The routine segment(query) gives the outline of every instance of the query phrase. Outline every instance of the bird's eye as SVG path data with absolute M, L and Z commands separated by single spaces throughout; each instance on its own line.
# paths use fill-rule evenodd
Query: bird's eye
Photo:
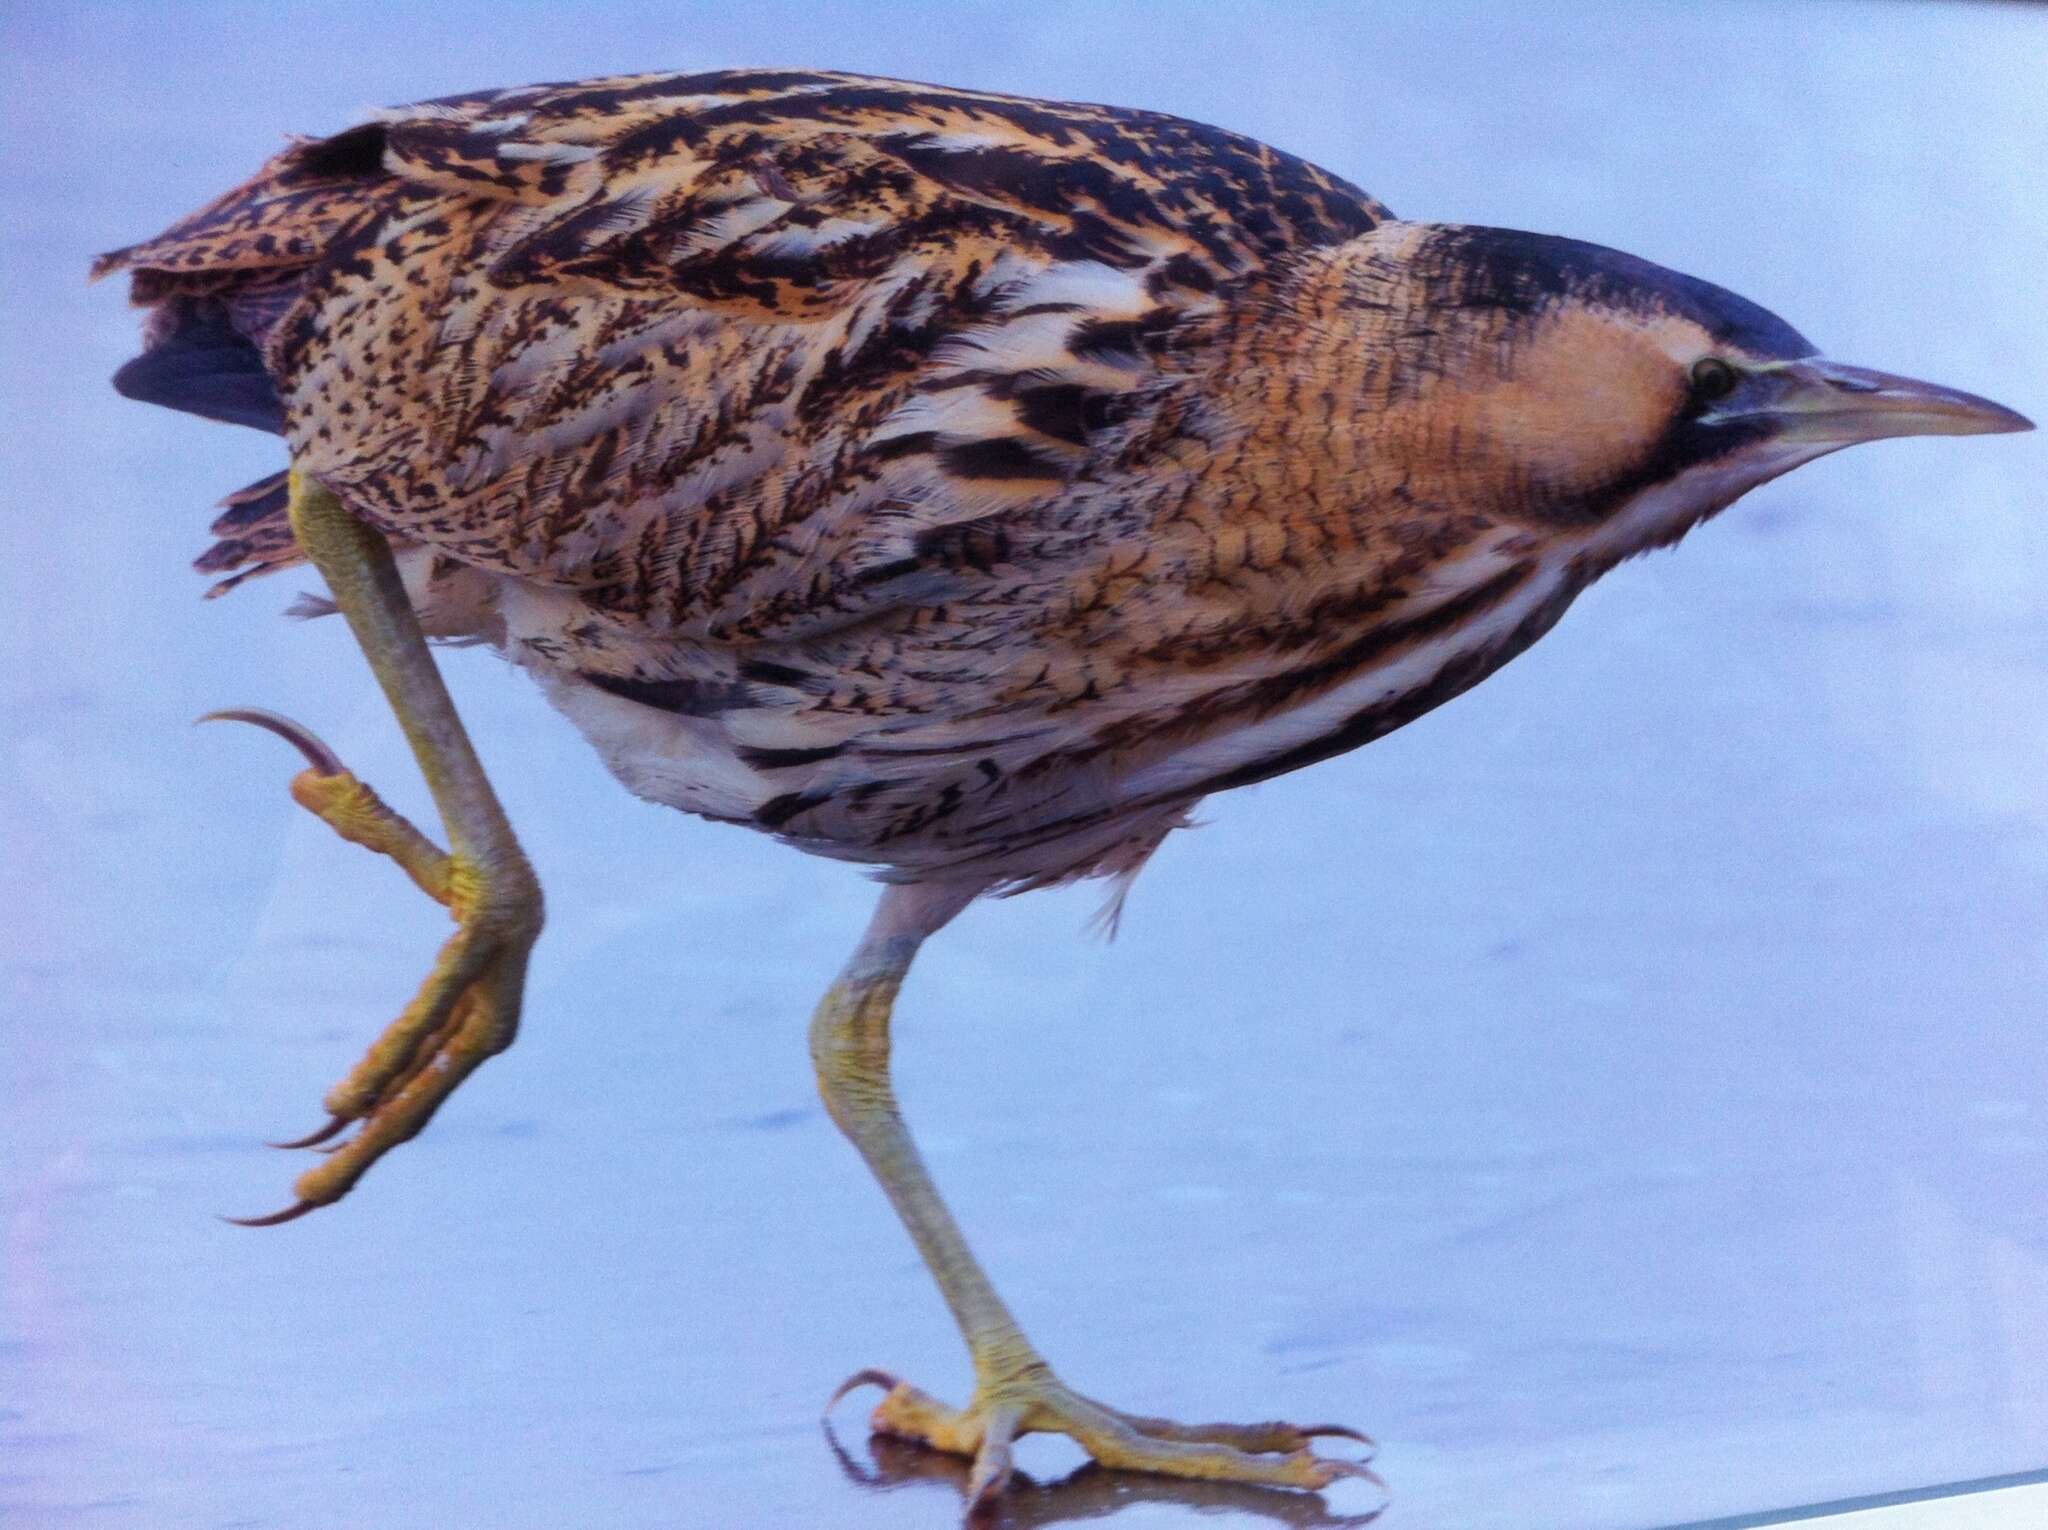
M 1691 401 L 1696 405 L 1703 405 L 1721 399 L 1733 391 L 1739 380 L 1739 375 L 1733 366 L 1720 358 L 1710 356 L 1698 360 L 1691 369 L 1690 378 Z

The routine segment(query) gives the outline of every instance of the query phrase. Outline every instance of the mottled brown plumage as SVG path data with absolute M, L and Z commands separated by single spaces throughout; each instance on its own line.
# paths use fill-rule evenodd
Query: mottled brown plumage
M 1820 360 L 1796 330 L 1736 295 L 1607 249 L 1512 231 L 1402 222 L 1347 182 L 1250 139 L 1171 117 L 832 74 L 759 72 L 640 76 L 451 96 L 282 152 L 244 184 L 155 239 L 104 257 L 149 308 L 146 351 L 116 379 L 131 395 L 284 434 L 296 469 L 231 496 L 200 566 L 224 588 L 312 553 L 409 729 L 452 833 L 445 856 L 295 730 L 313 765 L 294 790 L 344 835 L 392 854 L 462 925 L 426 988 L 329 1103 L 362 1131 L 301 1182 L 292 1216 L 337 1198 L 511 1033 L 539 898 L 414 630 L 491 642 L 534 673 L 633 790 L 880 868 L 897 885 L 811 1033 L 828 1104 L 886 1185 L 960 1318 L 978 1366 L 975 1404 L 956 1411 L 897 1384 L 877 1417 L 889 1428 L 978 1456 L 977 1497 L 1001 1487 L 1012 1433 L 1061 1428 L 1107 1463 L 1306 1487 L 1356 1469 L 1309 1454 L 1323 1428 L 1183 1426 L 1103 1410 L 1052 1377 L 972 1261 L 903 1133 L 887 1083 L 888 1011 L 917 944 L 980 892 L 1135 870 L 1198 799 L 1365 744 L 1462 692 L 1540 637 L 1590 581 L 1628 555 L 1672 541 L 1758 483 L 1836 447 L 1886 434 L 2022 429 L 2023 420 L 1982 400 Z
M 1408 226 L 1377 257 L 1393 274 L 1381 323 L 1352 288 L 1373 278 L 1355 243 L 1388 216 L 1356 188 L 1261 144 L 1163 115 L 1032 102 L 837 75 L 650 76 L 450 98 L 281 154 L 246 186 L 100 268 L 131 268 L 160 336 L 219 304 L 262 351 L 299 462 L 400 543 L 438 551 L 434 631 L 485 630 L 542 671 L 596 736 L 631 728 L 590 687 L 677 719 L 658 751 L 721 756 L 719 779 L 678 781 L 631 757 L 614 761 L 648 793 L 907 872 L 982 868 L 1020 884 L 1137 864 L 1204 783 L 1122 797 L 1104 777 L 1299 703 L 1364 660 L 1343 650 L 1360 623 L 1397 635 L 1432 572 L 1485 544 L 1512 559 L 1517 534 L 1472 507 L 1388 500 L 1413 468 L 1377 472 L 1340 429 L 1374 391 L 1432 406 L 1426 365 L 1388 366 L 1365 340 L 1409 325 Z M 239 577 L 289 560 L 281 481 L 232 500 L 202 568 Z M 521 584 L 508 631 L 505 577 Z
M 1684 361 L 1732 343 L 1765 360 L 1811 352 L 1793 330 L 1727 292 L 1569 241 L 1398 222 L 1358 188 L 1264 144 L 1173 117 L 817 72 L 642 76 L 454 96 L 283 151 L 249 182 L 98 270 L 131 269 L 156 341 L 222 318 L 257 349 L 296 461 L 423 564 L 411 572 L 431 632 L 487 637 L 530 666 L 640 792 L 911 876 L 956 872 L 1019 885 L 1135 867 L 1195 799 L 1369 740 L 1464 688 L 1541 634 L 1592 576 L 1803 456 L 1764 463 L 1653 524 L 1606 535 L 1624 501 L 1688 462 L 1658 459 L 1686 393 Z M 281 477 L 234 496 L 199 567 L 234 581 L 292 560 Z M 1428 654 L 1392 696 L 1309 717 L 1346 679 Z
M 1131 702 L 1155 678 L 1214 669 L 1218 645 L 1293 649 L 1313 610 L 1275 611 L 1271 633 L 1238 632 L 1247 587 L 1286 603 L 1285 572 L 1351 529 L 1302 515 L 1241 538 L 1217 530 L 1260 486 L 1222 466 L 1264 467 L 1240 438 L 1267 401 L 1214 399 L 1239 311 L 1269 299 L 1284 262 L 1372 229 L 1385 211 L 1335 177 L 1234 135 L 1155 114 L 1039 103 L 838 75 L 646 77 L 453 98 L 281 154 L 256 178 L 164 234 L 101 263 L 130 268 L 163 336 L 194 310 L 224 302 L 278 385 L 296 458 L 401 544 L 434 547 L 480 629 L 503 621 L 475 568 L 529 583 L 513 650 L 530 661 L 680 717 L 689 743 L 731 757 L 724 782 L 686 786 L 687 805 L 757 822 L 821 848 L 916 869 L 982 855 L 1056 808 L 1044 781 L 1092 765 L 1112 719 L 1134 737 L 1154 730 Z M 280 566 L 289 553 L 281 484 L 244 491 L 200 566 L 236 577 Z M 1130 836 L 1096 825 L 1073 853 L 1022 854 L 1020 880 L 1135 860 L 1175 815 L 1151 812 Z

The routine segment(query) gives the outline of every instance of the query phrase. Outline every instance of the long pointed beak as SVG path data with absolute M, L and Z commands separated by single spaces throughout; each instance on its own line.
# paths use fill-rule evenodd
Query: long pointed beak
M 1925 382 L 1817 358 L 1808 358 L 1757 369 L 1776 384 L 1754 413 L 1773 422 L 1779 439 L 1839 446 L 1906 435 L 1959 435 L 2027 431 L 2035 427 L 2025 416 L 1982 397 Z

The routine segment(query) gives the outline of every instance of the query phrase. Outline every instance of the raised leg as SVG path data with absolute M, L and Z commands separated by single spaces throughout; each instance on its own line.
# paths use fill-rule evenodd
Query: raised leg
M 247 1219 L 247 1225 L 272 1225 L 340 1199 L 387 1150 L 419 1133 L 445 1098 L 485 1059 L 508 1046 L 516 1033 L 527 957 L 544 917 L 540 889 L 454 709 L 382 535 L 350 514 L 331 492 L 294 471 L 289 512 L 299 542 L 325 579 L 408 738 L 447 830 L 449 849 L 442 852 L 345 769 L 331 751 L 300 726 L 273 714 L 237 710 L 212 715 L 257 723 L 294 741 L 310 762 L 293 783 L 293 797 L 347 838 L 391 856 L 429 896 L 445 905 L 458 924 L 418 993 L 326 1101 L 331 1118 L 326 1127 L 288 1146 L 313 1146 L 361 1124 L 295 1183 L 296 1204 L 270 1217 Z
M 951 1407 L 882 1371 L 864 1371 L 851 1378 L 838 1395 L 870 1382 L 888 1388 L 872 1419 L 875 1429 L 974 1458 L 968 1491 L 972 1508 L 992 1502 L 1010 1476 L 1012 1440 L 1031 1431 L 1065 1433 L 1106 1467 L 1287 1487 L 1319 1489 L 1346 1475 L 1378 1480 L 1358 1462 L 1315 1456 L 1310 1441 L 1319 1436 L 1366 1437 L 1339 1425 L 1299 1426 L 1281 1423 L 1188 1425 L 1121 1413 L 1073 1392 L 1034 1349 L 970 1252 L 902 1121 L 890 1077 L 890 1022 L 894 1001 L 920 943 L 981 891 L 975 884 L 923 884 L 888 888 L 860 948 L 815 1012 L 810 1042 L 826 1107 L 872 1169 L 929 1266 L 968 1344 L 975 1374 L 975 1393 L 966 1408 Z

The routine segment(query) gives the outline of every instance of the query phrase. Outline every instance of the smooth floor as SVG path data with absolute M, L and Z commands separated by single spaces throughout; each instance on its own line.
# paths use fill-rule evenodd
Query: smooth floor
M 340 624 L 281 618 L 310 577 L 283 576 L 209 604 L 189 569 L 216 498 L 282 464 L 275 441 L 126 403 L 105 382 L 135 344 L 120 292 L 82 283 L 91 253 L 147 235 L 249 171 L 288 131 L 336 131 L 373 103 L 634 68 L 802 62 L 1161 108 L 1247 130 L 1356 178 L 1403 214 L 1569 232 L 1693 271 L 1772 306 L 1841 359 L 1934 378 L 2048 418 L 2048 11 L 2023 5 L 1387 6 L 1142 5 L 21 4 L 0 16 L 0 1321 L 0 1524 L 120 1529 L 937 1530 L 958 1521 L 960 1467 L 867 1437 L 858 1397 L 820 1426 L 822 1401 L 848 1372 L 881 1365 L 957 1397 L 966 1360 L 909 1242 L 813 1097 L 803 1025 L 874 897 L 859 873 L 632 800 L 521 675 L 477 651 L 448 654 L 450 679 L 550 892 L 523 1037 L 340 1206 L 269 1232 L 216 1221 L 283 1206 L 295 1160 L 259 1144 L 318 1124 L 320 1096 L 406 996 L 446 925 L 398 876 L 291 807 L 288 751 L 253 730 L 188 725 L 213 706 L 263 704 L 304 717 L 396 803 L 425 811 L 416 773 Z M 910 1117 L 983 1258 L 1045 1350 L 1082 1389 L 1128 1409 L 1212 1417 L 1335 1417 L 1379 1436 L 1389 1530 L 1627 1530 L 2048 1466 L 2048 435 L 1863 447 L 1769 486 L 1677 549 L 1617 571 L 1535 650 L 1466 698 L 1364 752 L 1210 804 L 1140 880 L 1114 944 L 1085 933 L 1096 889 L 979 906 L 934 943 L 903 997 L 899 1071 Z M 1064 1441 L 1033 1440 L 1007 1523 L 1158 1529 L 1345 1524 L 1375 1501 L 1206 1490 L 1085 1471 Z

